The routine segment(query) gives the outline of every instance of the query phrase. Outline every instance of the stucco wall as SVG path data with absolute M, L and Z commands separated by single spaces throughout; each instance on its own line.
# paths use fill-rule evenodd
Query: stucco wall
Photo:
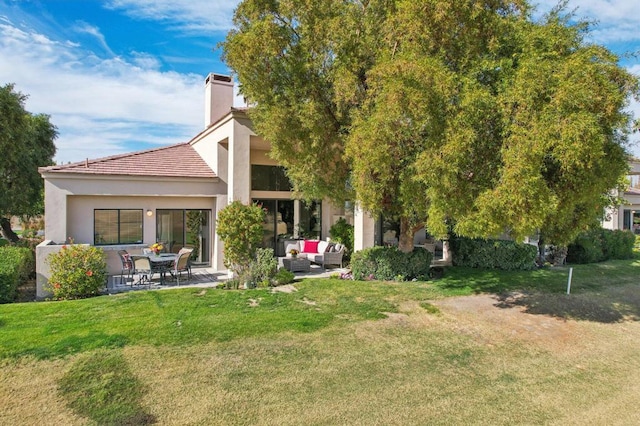
M 133 197 L 111 196 L 69 196 L 67 205 L 68 217 L 68 237 L 72 237 L 75 242 L 93 244 L 93 231 L 94 209 L 143 209 L 143 244 L 151 244 L 155 242 L 156 230 L 156 209 L 206 209 L 215 212 L 215 198 L 177 197 Z M 147 216 L 146 210 L 152 210 L 153 216 Z
M 36 247 L 36 300 L 42 300 L 52 296 L 52 292 L 49 290 L 48 285 L 50 274 L 50 267 L 47 259 L 50 254 L 59 252 L 63 246 L 62 244 L 57 244 L 50 240 L 45 240 Z
M 375 246 L 375 221 L 368 212 L 366 212 L 357 207 L 356 206 L 354 214 L 354 251 L 358 251 L 367 248 Z

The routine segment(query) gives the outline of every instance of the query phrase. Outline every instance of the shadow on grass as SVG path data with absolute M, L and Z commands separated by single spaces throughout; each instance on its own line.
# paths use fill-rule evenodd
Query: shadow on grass
M 444 277 L 434 284 L 452 295 L 459 294 L 486 293 L 498 295 L 498 306 L 504 308 L 519 306 L 524 307 L 527 313 L 553 316 L 558 318 L 582 320 L 606 323 L 640 320 L 640 289 L 637 278 L 640 271 L 640 263 L 637 258 L 582 265 L 573 265 L 573 275 L 572 294 L 566 295 L 569 267 L 560 267 L 546 268 L 530 271 L 511 271 L 489 270 L 455 267 L 448 269 Z
M 566 272 L 560 269 L 541 269 L 530 271 L 508 271 L 459 267 L 453 267 L 446 270 L 444 276 L 436 282 L 436 286 L 444 290 L 455 292 L 489 293 L 498 294 L 510 291 L 532 288 L 554 292 L 562 291 L 562 284 L 566 279 Z
M 20 352 L 18 355 L 32 355 L 39 359 L 46 359 L 78 353 L 100 348 L 104 348 L 111 349 L 124 347 L 127 343 L 128 339 L 124 336 L 118 334 L 112 335 L 99 332 L 93 332 L 85 335 L 71 335 L 60 339 L 49 345 L 36 346 Z
M 100 350 L 80 357 L 66 374 L 58 381 L 59 388 L 68 406 L 78 414 L 91 420 L 100 425 L 146 425 L 153 424 L 157 421 L 154 416 L 145 412 L 141 403 L 141 399 L 147 391 L 142 383 L 132 374 L 120 350 Z
M 590 321 L 604 323 L 614 323 L 626 321 L 640 321 L 640 295 L 637 287 L 625 286 L 600 293 L 566 294 L 515 292 L 506 293 L 499 296 L 496 306 L 502 308 L 512 308 L 516 306 L 524 307 L 527 314 L 546 315 L 558 318 Z

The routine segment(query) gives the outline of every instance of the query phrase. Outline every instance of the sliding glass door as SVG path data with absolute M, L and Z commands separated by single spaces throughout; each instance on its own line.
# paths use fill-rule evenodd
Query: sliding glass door
M 257 203 L 265 210 L 265 220 L 263 224 L 263 238 L 262 247 L 267 248 L 272 248 L 276 256 L 284 256 L 284 239 L 292 239 L 294 231 L 294 200 L 253 200 Z
M 210 251 L 211 231 L 210 220 L 211 210 L 205 210 L 159 209 L 157 212 L 157 229 L 156 240 L 166 245 L 167 252 L 176 253 L 182 248 L 186 246 L 194 249 L 191 259 L 193 264 L 210 264 Z

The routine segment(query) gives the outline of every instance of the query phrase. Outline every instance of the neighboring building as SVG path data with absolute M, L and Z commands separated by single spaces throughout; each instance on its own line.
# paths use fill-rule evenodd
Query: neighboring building
M 626 202 L 618 207 L 609 209 L 605 213 L 605 217 L 602 223 L 603 228 L 608 229 L 633 230 L 635 234 L 640 234 L 640 160 L 634 159 L 630 162 L 630 169 L 628 177 L 629 182 L 629 186 L 622 196 Z
M 124 248 L 133 253 L 157 241 L 167 243 L 170 251 L 176 252 L 184 245 L 196 246 L 197 262 L 220 270 L 224 269 L 222 244 L 217 235 L 215 225 L 218 212 L 234 200 L 261 203 L 267 210 L 264 239 L 264 246 L 274 248 L 277 255 L 284 256 L 284 240 L 301 236 L 324 239 L 329 237 L 329 228 L 342 216 L 355 225 L 356 250 L 374 245 L 376 229 L 374 220 L 361 212 L 354 213 L 321 200 L 309 203 L 294 199 L 290 183 L 282 167 L 268 156 L 270 144 L 254 132 L 245 108 L 233 108 L 233 82 L 229 76 L 211 74 L 206 78 L 205 129 L 187 143 L 65 165 L 41 168 L 40 172 L 45 181 L 45 239 L 61 244 L 71 238 L 74 242 L 101 246 L 105 250 L 110 274 L 119 273 L 121 266 L 117 251 Z

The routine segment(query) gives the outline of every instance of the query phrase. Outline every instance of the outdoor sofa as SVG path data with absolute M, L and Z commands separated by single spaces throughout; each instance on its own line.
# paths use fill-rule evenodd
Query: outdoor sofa
M 299 240 L 295 241 L 289 241 L 285 248 L 286 257 L 293 257 L 292 250 L 299 252 L 295 256 L 308 259 L 310 262 L 321 265 L 324 269 L 328 265 L 336 265 L 343 266 L 343 258 L 345 250 L 344 245 L 320 240 Z

